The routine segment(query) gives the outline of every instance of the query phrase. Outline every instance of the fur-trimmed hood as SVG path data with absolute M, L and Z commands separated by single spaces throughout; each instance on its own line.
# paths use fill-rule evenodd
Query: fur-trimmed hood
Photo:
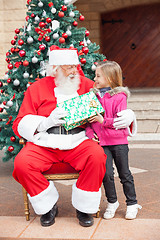
M 129 96 L 131 95 L 129 90 L 128 87 L 124 87 L 120 86 L 121 87 L 117 87 L 108 91 L 108 93 L 112 96 L 119 93 L 123 93 L 122 92 L 126 94 L 127 98 L 131 97 Z M 96 95 L 99 91 L 99 90 L 95 88 L 91 88 L 90 91 L 93 91 Z
M 130 92 L 128 88 L 129 87 L 123 87 L 119 86 L 121 87 L 117 87 L 108 91 L 108 93 L 112 96 L 119 93 L 123 93 L 122 92 L 126 94 L 128 99 L 130 96 Z

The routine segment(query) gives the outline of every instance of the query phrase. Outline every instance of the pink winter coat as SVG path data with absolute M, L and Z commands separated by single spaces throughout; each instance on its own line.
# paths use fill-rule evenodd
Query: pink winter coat
M 86 128 L 86 134 L 90 139 L 94 138 L 94 133 L 96 133 L 98 137 L 100 142 L 99 144 L 102 146 L 115 145 L 124 144 L 128 144 L 127 136 L 129 135 L 128 130 L 127 128 L 123 129 L 119 129 L 117 130 L 113 127 L 114 119 L 115 118 L 117 117 L 117 113 L 127 108 L 127 97 L 128 97 L 130 93 L 127 87 L 116 87 L 116 88 L 110 90 L 110 91 L 106 92 L 102 99 L 99 94 L 100 93 L 97 93 L 97 97 L 105 110 L 104 119 L 103 123 L 101 125 L 99 122 L 95 122 L 91 124 L 89 124 Z

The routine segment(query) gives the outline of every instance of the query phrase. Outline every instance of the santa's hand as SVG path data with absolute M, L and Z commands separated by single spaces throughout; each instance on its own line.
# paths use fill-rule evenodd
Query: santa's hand
M 49 135 L 47 132 L 41 132 L 36 134 L 35 134 L 33 139 L 33 143 L 40 146 L 46 146 L 46 142 Z
M 134 113 L 131 109 L 128 109 L 124 110 L 120 111 L 122 112 L 117 113 L 117 115 L 118 117 L 114 119 L 114 123 L 113 125 L 115 129 L 117 129 L 126 128 L 130 126 L 130 125 L 135 119 L 136 118 Z
M 61 119 L 64 118 L 66 115 L 67 117 L 67 112 L 62 109 L 57 107 L 58 108 L 55 108 L 47 118 L 43 119 L 43 120 L 39 125 L 37 129 L 38 132 L 45 131 L 52 127 L 59 126 L 63 124 L 65 124 L 65 120 Z

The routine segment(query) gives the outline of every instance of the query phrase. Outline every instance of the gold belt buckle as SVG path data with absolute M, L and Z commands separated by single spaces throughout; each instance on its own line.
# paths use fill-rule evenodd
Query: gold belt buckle
M 59 134 L 61 135 L 62 132 L 61 125 L 59 127 Z
M 59 129 L 59 133 L 61 136 L 62 132 L 62 126 L 60 124 Z M 68 130 L 66 130 L 67 135 L 66 133 L 67 136 L 68 134 Z

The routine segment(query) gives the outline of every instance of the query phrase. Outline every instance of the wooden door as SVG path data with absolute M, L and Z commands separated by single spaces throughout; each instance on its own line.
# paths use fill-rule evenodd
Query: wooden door
M 102 14 L 101 19 L 101 35 L 102 51 L 109 60 L 113 60 L 118 62 L 122 68 L 123 72 L 124 80 L 124 85 L 125 85 L 131 88 L 156 87 L 160 87 L 160 4 L 146 5 L 123 9 L 116 11 L 104 14 Z

